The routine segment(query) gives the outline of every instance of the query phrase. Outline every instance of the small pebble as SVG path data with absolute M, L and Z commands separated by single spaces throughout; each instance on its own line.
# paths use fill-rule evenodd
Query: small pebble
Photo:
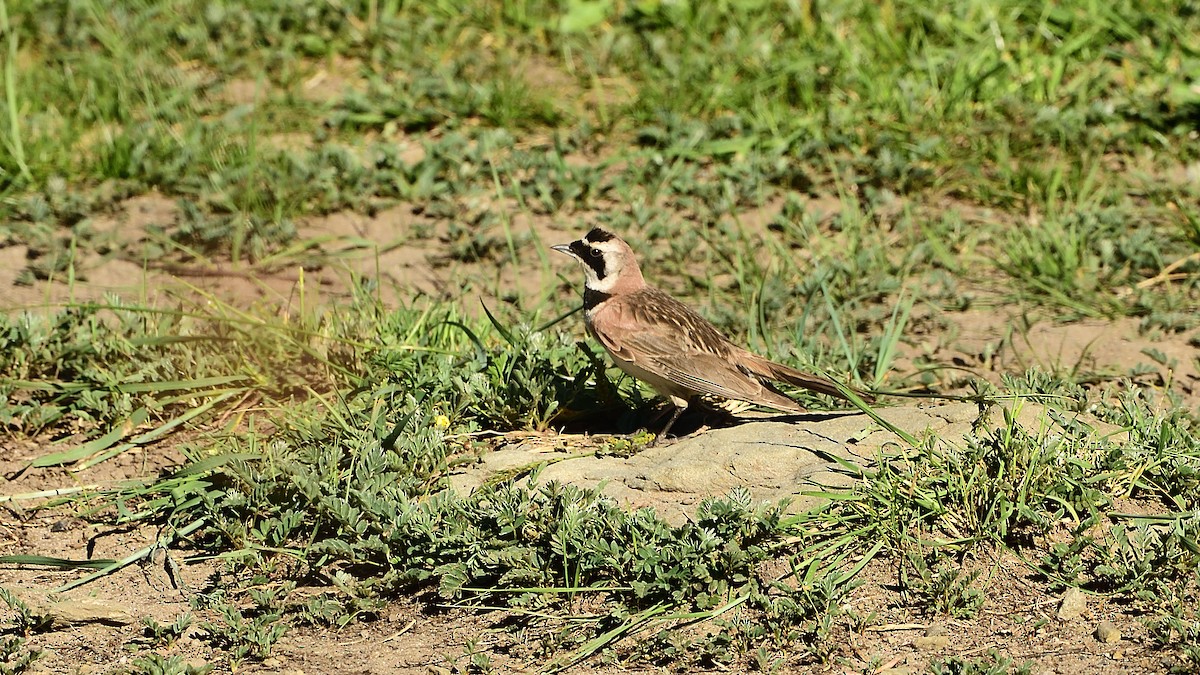
M 59 519 L 49 527 L 51 532 L 64 532 L 84 526 L 86 523 L 80 519 L 71 517 Z
M 927 637 L 932 637 L 949 635 L 946 627 L 939 625 L 934 625 L 927 628 L 923 634 Z
M 1118 628 L 1111 621 L 1103 620 L 1097 626 L 1094 632 L 1095 638 L 1102 643 L 1109 644 L 1118 643 L 1121 639 L 1121 634 Z
M 1060 607 L 1057 613 L 1058 620 L 1069 621 L 1079 617 L 1086 610 L 1087 604 L 1087 599 L 1084 593 L 1078 588 L 1070 588 L 1063 594 Z

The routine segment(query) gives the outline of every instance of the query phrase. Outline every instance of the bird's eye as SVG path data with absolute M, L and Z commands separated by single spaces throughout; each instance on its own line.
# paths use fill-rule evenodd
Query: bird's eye
M 594 249 L 590 249 L 590 253 L 591 257 L 596 258 L 597 258 L 601 257 L 602 253 L 599 249 L 598 249 L 592 248 Z

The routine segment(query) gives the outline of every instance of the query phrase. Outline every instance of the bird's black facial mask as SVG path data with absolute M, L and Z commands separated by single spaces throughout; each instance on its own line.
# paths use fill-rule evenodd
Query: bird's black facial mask
M 569 245 L 570 251 L 591 268 L 596 275 L 597 279 L 604 279 L 607 273 L 605 256 L 601 250 L 589 244 L 587 240 L 576 240 Z M 586 238 L 590 239 L 591 233 Z

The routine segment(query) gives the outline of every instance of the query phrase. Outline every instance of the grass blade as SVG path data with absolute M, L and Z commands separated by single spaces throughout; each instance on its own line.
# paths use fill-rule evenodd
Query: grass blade
M 73 560 L 53 557 L 34 555 L 7 555 L 0 557 L 0 564 L 9 564 L 23 566 L 29 565 L 70 569 L 105 569 L 114 564 L 116 560 L 106 559 Z
M 125 557 L 112 562 L 93 573 L 53 589 L 51 593 L 61 593 L 84 585 L 120 570 L 149 556 L 155 549 L 166 548 L 177 539 L 184 538 L 207 523 L 206 519 L 199 519 L 178 530 L 172 529 L 169 534 L 161 536 L 151 545 L 144 547 Z

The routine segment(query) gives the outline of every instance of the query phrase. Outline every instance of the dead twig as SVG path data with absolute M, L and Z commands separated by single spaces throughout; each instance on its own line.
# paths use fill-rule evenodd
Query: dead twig
M 1163 270 L 1155 276 L 1141 281 L 1136 284 L 1136 288 L 1143 289 L 1148 288 L 1163 283 L 1185 279 L 1195 275 L 1187 273 L 1176 273 L 1176 270 L 1192 261 L 1200 261 L 1200 250 L 1189 255 L 1179 259 L 1166 266 Z

